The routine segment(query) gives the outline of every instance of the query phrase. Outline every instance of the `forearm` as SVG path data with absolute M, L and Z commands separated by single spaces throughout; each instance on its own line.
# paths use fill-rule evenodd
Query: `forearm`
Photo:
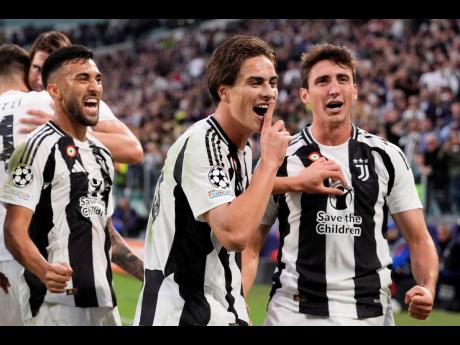
M 278 194 L 282 194 L 292 192 L 299 192 L 301 191 L 300 186 L 298 182 L 299 177 L 297 176 L 290 176 L 288 177 L 276 177 L 274 181 L 274 185 L 272 193 L 274 195 Z
M 243 294 L 246 299 L 250 290 L 254 283 L 256 276 L 259 263 L 259 252 L 255 252 L 252 248 L 246 248 L 242 253 L 242 278 Z
M 144 272 L 143 263 L 141 259 L 133 253 L 126 242 L 122 237 L 112 226 L 109 231 L 112 247 L 112 261 L 134 277 L 143 282 Z
M 434 296 L 439 269 L 439 262 L 435 247 L 430 237 L 414 243 L 410 246 L 411 258 L 411 267 L 414 278 L 418 285 L 422 286 L 430 290 L 433 295 Z
M 36 275 L 43 283 L 46 270 L 49 264 L 39 251 L 36 246 L 28 236 L 21 236 L 17 234 L 19 232 L 5 226 L 5 243 L 7 248 L 17 261 L 28 270 Z
M 251 182 L 246 192 L 237 197 L 229 206 L 228 212 L 227 223 L 232 229 L 232 231 L 239 232 L 252 233 L 255 231 L 260 224 L 268 203 L 273 188 L 275 175 L 277 170 L 277 166 L 261 163 L 257 168 L 254 174 Z
M 143 151 L 141 146 L 139 142 L 135 137 L 129 136 L 125 134 L 115 133 L 109 133 L 94 131 L 91 133 L 106 146 L 110 152 L 114 160 L 114 161 L 122 163 L 135 164 L 141 163 L 143 160 Z

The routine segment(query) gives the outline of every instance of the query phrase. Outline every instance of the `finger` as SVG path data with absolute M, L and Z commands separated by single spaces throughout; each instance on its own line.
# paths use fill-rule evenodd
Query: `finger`
M 61 263 L 62 267 L 63 265 L 66 270 L 66 274 L 70 277 L 73 275 L 73 271 L 69 264 L 65 263 Z
M 34 116 L 49 118 L 52 117 L 52 114 L 45 112 L 41 110 L 35 109 L 28 109 L 26 113 L 27 114 Z
M 65 292 L 65 288 L 58 288 L 52 287 L 48 287 L 48 290 L 53 293 L 61 293 Z
M 321 186 L 318 191 L 321 194 L 328 194 L 337 196 L 341 196 L 343 195 L 343 191 L 339 189 L 335 188 L 328 187 L 322 186 Z
M 264 116 L 264 120 L 262 130 L 268 130 L 271 126 L 274 108 L 275 108 L 276 102 L 277 101 L 273 100 L 268 103 L 268 107 L 267 111 Z
M 273 123 L 272 130 L 279 131 L 277 132 L 285 131 L 285 125 L 283 120 L 278 120 L 274 125 Z
M 40 125 L 46 122 L 46 120 L 41 119 L 43 118 L 29 117 L 22 117 L 24 118 L 20 118 L 19 122 L 25 124 L 36 125 Z
M 418 306 L 430 306 L 433 304 L 431 299 L 430 298 L 426 296 L 421 296 L 417 295 L 413 297 L 411 301 L 411 304 Z
M 36 127 L 23 127 L 19 129 L 19 132 L 22 134 L 27 134 L 33 131 Z
M 54 289 L 65 290 L 66 286 L 67 288 L 67 283 L 65 282 L 63 283 L 55 281 L 52 281 L 48 283 L 48 287 L 51 289 L 52 288 Z

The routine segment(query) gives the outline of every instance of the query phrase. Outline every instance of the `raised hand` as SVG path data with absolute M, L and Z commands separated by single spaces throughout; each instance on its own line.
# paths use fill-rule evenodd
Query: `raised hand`
M 279 120 L 274 124 L 272 126 L 272 119 L 276 101 L 272 99 L 269 103 L 267 111 L 264 117 L 261 133 L 261 162 L 275 164 L 277 168 L 281 165 L 284 159 L 287 147 L 292 138 L 288 131 L 285 128 L 284 121 Z
M 344 192 L 336 187 L 327 187 L 323 184 L 326 179 L 330 179 L 333 181 L 340 182 L 340 186 L 347 187 L 347 182 L 342 172 L 342 170 L 339 164 L 332 160 L 328 160 L 322 157 L 315 161 L 308 167 L 301 170 L 297 176 L 298 183 L 297 183 L 299 191 L 312 194 L 330 194 L 339 196 L 343 194 Z
M 408 311 L 410 316 L 416 319 L 424 320 L 428 317 L 432 310 L 434 301 L 434 297 L 432 293 L 427 288 L 417 285 L 416 285 L 407 292 L 405 296 L 405 303 L 409 304 Z

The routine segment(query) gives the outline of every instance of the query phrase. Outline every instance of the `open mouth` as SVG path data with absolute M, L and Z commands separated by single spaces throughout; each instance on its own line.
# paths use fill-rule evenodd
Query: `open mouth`
M 268 105 L 266 104 L 260 104 L 262 105 L 257 105 L 253 107 L 254 112 L 260 116 L 264 116 L 267 111 L 268 107 Z
M 330 109 L 334 109 L 339 108 L 343 105 L 343 102 L 339 101 L 330 101 L 332 102 L 327 103 L 326 107 Z
M 94 98 L 89 98 L 84 101 L 84 106 L 90 108 L 96 109 L 98 105 L 98 100 Z

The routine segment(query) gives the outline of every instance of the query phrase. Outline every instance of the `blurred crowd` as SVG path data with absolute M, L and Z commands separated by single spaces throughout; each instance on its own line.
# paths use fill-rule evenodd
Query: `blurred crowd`
M 140 140 L 146 153 L 143 165 L 118 166 L 117 187 L 120 196 L 143 200 L 137 211 L 145 216 L 167 151 L 176 138 L 192 123 L 212 113 L 215 107 L 208 92 L 206 77 L 206 65 L 214 48 L 226 38 L 237 33 L 250 33 L 261 37 L 274 46 L 278 57 L 279 95 L 276 115 L 286 122 L 288 131 L 297 132 L 312 119 L 309 110 L 300 101 L 298 91 L 300 84 L 300 56 L 312 45 L 321 41 L 349 46 L 359 61 L 357 76 L 359 95 L 353 111 L 353 120 L 360 127 L 385 138 L 403 149 L 412 166 L 416 180 L 423 188 L 427 215 L 460 214 L 460 20 L 407 19 L 381 19 L 361 20 L 339 19 L 262 19 L 230 21 L 226 24 L 214 27 L 202 25 L 205 21 L 147 19 L 139 20 L 123 20 L 117 19 L 93 25 L 85 24 L 66 32 L 75 43 L 81 43 L 93 48 L 129 40 L 131 46 L 100 50 L 96 57 L 104 76 L 104 99 L 119 118 L 126 123 Z M 22 34 L 15 33 L 16 44 L 26 45 L 35 38 L 37 33 L 26 28 Z M 259 158 L 259 147 L 254 139 L 254 162 Z M 151 33 L 160 29 L 169 34 L 156 36 Z

